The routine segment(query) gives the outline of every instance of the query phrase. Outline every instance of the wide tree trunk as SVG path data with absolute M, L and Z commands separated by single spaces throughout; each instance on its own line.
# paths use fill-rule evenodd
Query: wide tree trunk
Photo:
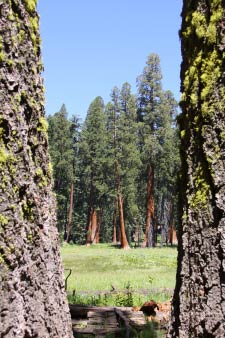
M 74 185 L 75 184 L 71 183 L 70 194 L 70 201 L 68 213 L 68 217 L 66 233 L 67 234 L 66 238 L 66 242 L 69 243 L 71 235 L 72 222 L 73 208 L 74 189 Z
M 154 247 L 155 245 L 155 234 L 154 213 L 154 201 L 153 190 L 154 174 L 154 170 L 153 166 L 149 164 L 147 170 L 147 197 L 146 216 L 145 235 L 142 247 Z
M 47 126 L 44 114 L 44 91 L 40 73 L 42 69 L 40 54 L 39 20 L 36 11 L 36 1 L 14 0 L 0 1 L 0 31 L 1 35 L 0 50 L 0 157 L 0 285 L 0 336 L 8 338 L 38 337 L 43 338 L 72 338 L 71 322 L 64 287 L 62 266 L 59 251 L 58 233 L 55 224 L 55 204 L 52 192 L 52 178 L 51 167 L 47 150 Z
M 225 337 L 225 196 L 225 86 L 225 69 L 224 65 L 225 41 L 225 2 L 221 0 L 215 1 L 198 0 L 194 1 L 185 0 L 183 4 L 181 37 L 183 61 L 181 70 L 182 86 L 182 114 L 179 121 L 181 138 L 182 176 L 180 184 L 181 190 L 181 226 L 179 230 L 179 246 L 177 278 L 172 310 L 172 315 L 168 337 L 190 338 Z

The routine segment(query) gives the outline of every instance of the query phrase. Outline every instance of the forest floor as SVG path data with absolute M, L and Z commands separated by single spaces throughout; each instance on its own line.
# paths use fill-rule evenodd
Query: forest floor
M 175 284 L 175 279 L 177 259 L 177 247 L 158 247 L 151 249 L 136 248 L 128 250 L 121 250 L 116 247 L 109 244 L 100 244 L 87 247 L 83 246 L 64 244 L 61 251 L 63 261 L 64 269 L 68 269 L 72 269 L 72 273 L 67 282 L 67 289 L 70 303 L 99 305 L 126 306 L 139 306 L 148 300 L 153 299 L 157 302 L 161 302 L 169 300 L 172 295 Z M 69 271 L 65 270 L 65 278 Z

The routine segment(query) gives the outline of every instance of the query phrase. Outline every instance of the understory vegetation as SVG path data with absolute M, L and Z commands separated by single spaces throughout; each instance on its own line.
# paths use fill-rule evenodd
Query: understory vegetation
M 177 252 L 176 247 L 169 247 L 149 249 L 136 248 L 128 251 L 120 250 L 115 246 L 108 244 L 100 244 L 88 247 L 75 245 L 65 244 L 61 250 L 65 272 L 65 278 L 68 274 L 68 269 L 72 269 L 72 273 L 67 282 L 67 290 L 70 303 L 83 304 L 125 306 L 138 306 L 151 299 L 158 301 L 164 301 L 169 300 L 172 294 L 175 283 L 176 262 Z

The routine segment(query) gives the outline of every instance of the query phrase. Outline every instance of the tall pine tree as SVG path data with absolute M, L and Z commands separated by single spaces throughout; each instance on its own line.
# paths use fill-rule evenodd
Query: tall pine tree
M 84 169 L 86 190 L 89 199 L 88 224 L 86 244 L 91 244 L 99 242 L 102 215 L 103 199 L 107 189 L 104 179 L 104 174 L 106 142 L 106 123 L 104 109 L 104 103 L 102 97 L 96 97 L 89 107 L 87 115 L 81 135 L 81 156 L 82 164 Z
M 48 132 L 49 138 L 49 145 L 51 158 L 53 167 L 54 181 L 54 190 L 56 194 L 57 198 L 57 220 L 58 228 L 61 233 L 65 232 L 65 240 L 66 238 L 66 229 L 68 218 L 68 210 L 72 196 L 71 193 L 71 187 L 73 191 L 72 185 L 74 184 L 74 158 L 75 160 L 73 145 L 73 140 L 71 132 L 71 123 L 68 119 L 68 115 L 65 104 L 63 104 L 60 110 L 52 116 L 48 117 L 49 128 Z
M 162 96 L 163 95 L 161 81 L 162 77 L 159 56 L 156 54 L 150 54 L 148 58 L 142 74 L 137 78 L 138 94 L 138 110 L 137 110 L 139 125 L 140 147 L 141 155 L 143 166 L 143 174 L 146 179 L 147 192 L 146 201 L 146 210 L 145 233 L 145 238 L 142 246 L 152 247 L 155 246 L 155 234 L 156 230 L 155 217 L 155 205 L 154 188 L 155 166 L 158 155 L 161 149 L 159 131 L 163 122 L 163 118 L 161 106 Z
M 131 92 L 131 87 L 129 83 L 124 83 L 120 92 L 120 113 L 118 121 L 118 140 L 120 152 L 119 161 L 121 172 L 121 186 L 124 202 L 124 215 L 128 237 L 131 241 L 131 235 L 133 236 L 136 228 L 137 228 L 140 221 L 139 217 L 138 200 L 138 187 L 139 171 L 141 166 L 140 155 L 138 147 L 138 127 L 136 109 L 136 99 Z

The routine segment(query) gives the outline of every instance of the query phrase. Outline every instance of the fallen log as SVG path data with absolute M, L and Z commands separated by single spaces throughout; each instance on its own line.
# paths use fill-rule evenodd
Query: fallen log
M 69 304 L 69 305 L 70 312 L 72 319 L 81 318 L 87 318 L 88 314 L 88 312 L 92 311 L 97 312 L 110 312 L 114 311 L 114 307 L 99 307 L 95 306 L 81 305 Z

